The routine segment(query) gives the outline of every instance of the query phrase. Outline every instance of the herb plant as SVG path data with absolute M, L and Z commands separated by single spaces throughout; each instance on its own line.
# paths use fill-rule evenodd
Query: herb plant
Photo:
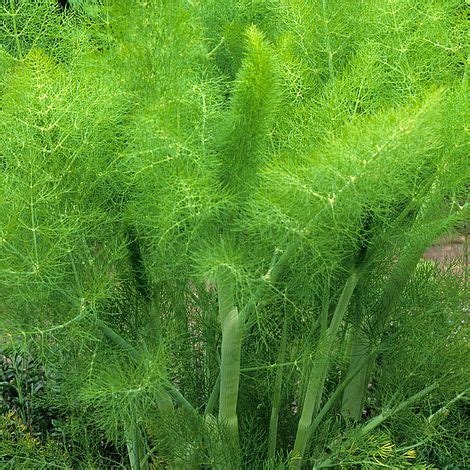
M 468 398 L 464 343 L 462 280 L 420 261 L 425 250 L 442 235 L 462 228 L 466 215 L 468 93 L 465 2 L 454 0 L 234 0 L 77 0 L 72 2 L 4 0 L 1 6 L 0 63 L 0 303 L 2 342 L 29 348 L 45 368 L 59 372 L 56 385 L 37 399 L 37 406 L 49 406 L 62 416 L 63 468 L 298 468 L 308 466 L 443 464 L 436 449 L 444 449 L 445 419 L 464 433 L 462 405 Z M 0 453 L 5 465 L 29 468 L 21 440 L 17 450 Z M 465 465 L 465 452 L 453 441 L 454 465 Z

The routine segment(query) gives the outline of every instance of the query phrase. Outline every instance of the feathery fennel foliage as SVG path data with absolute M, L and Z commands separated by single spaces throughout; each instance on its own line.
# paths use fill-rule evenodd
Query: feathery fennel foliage
M 48 429 L 29 447 L 21 423 L 21 406 L 4 404 L 0 463 L 10 468 L 27 468 L 33 459 L 66 468 L 290 468 L 339 465 L 467 465 L 465 450 L 449 429 L 465 434 L 463 405 L 468 399 L 468 377 L 465 372 L 464 282 L 421 261 L 422 254 L 439 237 L 462 227 L 466 216 L 468 91 L 465 4 L 456 0 L 337 1 L 329 0 L 186 1 L 136 0 L 74 1 L 64 10 L 53 0 L 6 0 L 1 5 L 0 58 L 0 345 L 28 351 L 56 378 L 40 390 L 27 392 L 33 406 L 48 407 L 61 417 L 60 440 Z M 9 375 L 0 390 L 9 389 L 20 405 L 24 394 L 21 376 Z

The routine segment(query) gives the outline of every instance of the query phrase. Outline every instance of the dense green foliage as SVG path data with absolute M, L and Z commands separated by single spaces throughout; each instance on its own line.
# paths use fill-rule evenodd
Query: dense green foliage
M 0 467 L 5 468 L 254 468 L 343 467 L 467 466 L 468 393 L 465 278 L 420 260 L 424 251 L 442 235 L 460 229 L 469 213 L 465 193 L 470 176 L 467 168 L 468 76 L 466 1 L 456 0 L 74 0 L 62 8 L 56 0 L 2 0 L 0 7 L 0 375 Z

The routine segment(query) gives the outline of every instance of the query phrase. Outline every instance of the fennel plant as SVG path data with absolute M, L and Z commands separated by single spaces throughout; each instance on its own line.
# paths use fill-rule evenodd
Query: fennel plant
M 385 446 L 400 433 L 384 437 L 383 423 L 398 422 L 411 408 L 434 423 L 434 415 L 466 398 L 467 388 L 461 337 L 441 327 L 428 355 L 419 340 L 400 350 L 404 324 L 412 337 L 423 324 L 431 332 L 435 326 L 412 312 L 429 293 L 422 278 L 440 286 L 440 271 L 429 273 L 421 255 L 439 237 L 462 227 L 466 217 L 468 89 L 465 7 L 462 1 L 289 0 L 225 1 L 104 0 L 76 1 L 63 10 L 54 0 L 8 0 L 1 5 L 0 60 L 0 285 L 1 341 L 33 348 L 46 366 L 60 371 L 59 385 L 40 398 L 66 415 L 70 460 L 98 468 L 115 465 L 131 468 L 288 468 L 350 464 L 368 453 L 352 452 L 354 445 Z M 462 287 L 456 279 L 452 300 L 441 293 L 429 301 L 429 312 L 441 303 L 449 306 L 443 323 L 462 314 Z M 403 464 L 421 440 L 403 440 L 403 451 L 375 453 L 373 458 Z M 26 462 L 9 450 L 0 460 L 19 467 Z M 451 344 L 448 363 L 436 361 L 441 346 Z M 399 381 L 396 376 L 401 359 L 408 365 Z

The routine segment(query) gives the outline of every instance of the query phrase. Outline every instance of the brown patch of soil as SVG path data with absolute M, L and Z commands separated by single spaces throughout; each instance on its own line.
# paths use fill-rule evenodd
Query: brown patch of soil
M 451 238 L 444 238 L 427 250 L 424 255 L 424 259 L 434 261 L 445 267 L 451 267 L 452 270 L 459 274 L 465 273 L 469 264 L 468 254 L 469 255 L 467 236 L 463 235 L 462 236 Z

